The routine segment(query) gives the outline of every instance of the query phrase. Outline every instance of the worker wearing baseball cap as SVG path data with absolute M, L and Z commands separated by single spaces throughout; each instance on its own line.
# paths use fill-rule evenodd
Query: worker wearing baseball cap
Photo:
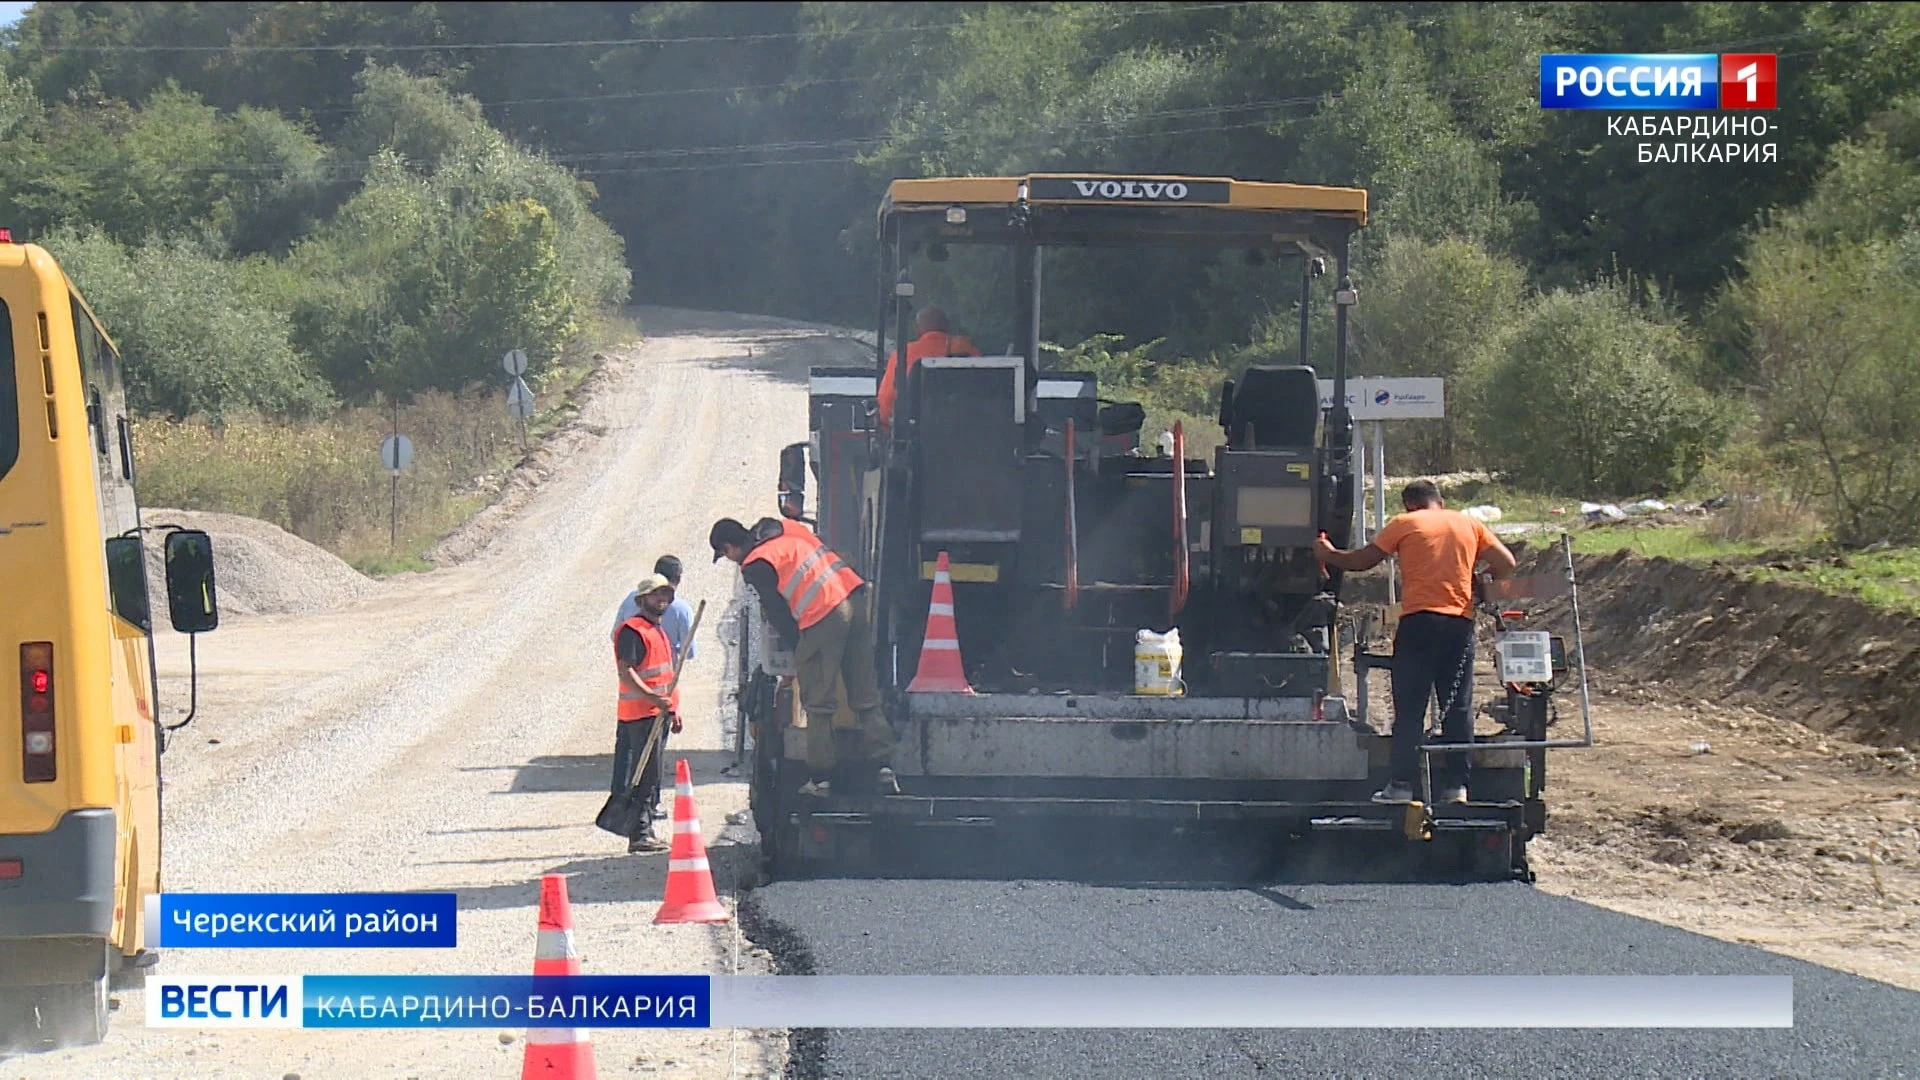
M 731 518 L 716 521 L 709 534 L 716 561 L 723 556 L 740 565 L 743 579 L 758 595 L 761 612 L 792 654 L 801 702 L 808 721 L 807 757 L 816 785 L 823 772 L 834 791 L 845 795 L 877 786 L 882 794 L 898 793 L 898 786 L 889 763 L 894 741 L 882 709 L 875 668 L 875 636 L 872 615 L 872 588 L 808 527 L 792 519 L 762 518 L 752 530 Z M 850 715 L 842 720 L 840 707 L 843 693 Z
M 613 637 L 619 680 L 616 741 L 610 804 L 630 794 L 645 812 L 633 815 L 634 826 L 629 835 L 629 852 L 656 852 L 668 849 L 653 833 L 652 816 L 660 797 L 665 731 L 679 732 L 682 728 L 673 648 L 660 622 L 674 599 L 674 587 L 665 575 L 654 573 L 643 578 L 634 589 L 639 601 L 637 613 L 619 626 Z M 656 735 L 654 727 L 668 725 Z

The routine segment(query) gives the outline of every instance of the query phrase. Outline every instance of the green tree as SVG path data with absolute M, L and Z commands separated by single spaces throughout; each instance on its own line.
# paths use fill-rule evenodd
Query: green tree
M 1426 241 L 1410 237 L 1395 237 L 1387 244 L 1353 317 L 1352 350 L 1356 374 L 1392 376 L 1431 376 L 1444 378 L 1449 406 L 1447 419 L 1395 424 L 1395 444 L 1410 469 L 1425 472 L 1448 472 L 1460 467 L 1458 448 L 1473 441 L 1460 418 L 1468 375 L 1479 359 L 1500 345 L 1522 317 L 1527 301 L 1523 266 L 1466 240 Z
M 123 355 L 130 406 L 139 412 L 215 418 L 237 409 L 293 416 L 313 416 L 332 406 L 332 395 L 292 344 L 290 314 L 254 283 L 247 266 L 207 255 L 181 240 L 158 241 L 127 250 L 98 230 L 86 233 L 61 231 L 45 241 L 110 331 Z
M 1907 98 L 1878 117 L 1861 137 L 1836 147 L 1812 196 L 1755 234 L 1743 264 L 1746 277 L 1730 291 L 1730 308 L 1741 316 L 1747 333 L 1745 364 L 1760 389 L 1763 442 L 1799 482 L 1823 499 L 1829 524 L 1845 543 L 1910 539 L 1920 524 L 1920 459 L 1910 452 L 1920 431 L 1920 201 L 1920 98 Z
M 1689 482 L 1728 435 L 1730 417 L 1717 403 L 1679 373 L 1692 365 L 1689 353 L 1695 347 L 1681 327 L 1651 318 L 1631 303 L 1623 286 L 1605 283 L 1575 292 L 1557 290 L 1537 299 L 1513 333 L 1476 373 L 1469 403 L 1476 437 L 1489 465 L 1517 484 L 1568 495 L 1617 497 L 1669 493 Z

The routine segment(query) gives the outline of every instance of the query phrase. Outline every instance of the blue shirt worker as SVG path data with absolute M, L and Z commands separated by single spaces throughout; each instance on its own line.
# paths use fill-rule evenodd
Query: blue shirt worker
M 691 630 L 694 613 L 692 606 L 678 594 L 683 571 L 681 560 L 670 554 L 657 559 L 653 572 L 666 578 L 676 591 L 674 601 L 662 618 L 660 624 L 670 641 L 677 655 Z M 614 624 L 616 630 L 639 612 L 639 593 L 630 593 L 621 606 Z M 697 654 L 697 643 L 686 646 L 686 660 L 691 661 Z

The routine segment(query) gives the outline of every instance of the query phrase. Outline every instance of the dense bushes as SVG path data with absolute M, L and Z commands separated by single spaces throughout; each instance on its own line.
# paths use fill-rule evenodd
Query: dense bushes
M 628 298 L 622 242 L 589 207 L 590 190 L 562 168 L 516 147 L 484 120 L 476 103 L 399 70 L 371 67 L 359 73 L 351 115 L 330 146 L 303 124 L 254 108 L 221 111 L 168 84 L 135 105 L 85 92 L 45 107 L 21 80 L 0 82 L 0 222 L 55 253 L 123 352 L 145 503 L 241 513 L 269 520 L 369 567 L 403 567 L 476 507 L 520 448 L 498 399 L 502 353 L 523 348 L 536 387 L 562 387 L 575 372 L 554 367 Z M 401 521 L 390 538 L 388 479 L 374 456 L 397 402 L 416 462 L 400 479 Z
M 262 258 L 241 261 L 211 257 L 186 240 L 159 240 L 133 248 L 124 247 L 97 228 L 81 233 L 64 229 L 44 238 L 101 318 L 123 354 L 130 405 L 137 411 L 217 417 L 235 409 L 302 418 L 322 414 L 333 404 L 333 393 L 293 343 L 291 313 L 266 280 L 276 269 Z
M 486 123 L 472 99 L 450 95 L 435 81 L 373 66 L 361 73 L 352 115 L 332 148 L 292 121 L 252 108 L 223 114 L 186 92 L 166 86 L 137 106 L 111 99 L 41 107 L 18 80 L 0 88 L 0 213 L 23 237 L 41 241 L 62 261 L 125 353 L 134 407 L 180 418 L 243 411 L 296 418 L 317 416 L 335 403 L 460 389 L 494 375 L 501 353 L 521 347 L 537 375 L 597 316 L 626 301 L 628 282 L 620 240 L 588 207 L 588 190 L 564 170 L 518 149 Z
M 1889 540 L 1910 543 L 1920 527 L 1920 374 L 1920 175 L 1920 99 L 1906 99 L 1877 120 L 1865 137 L 1838 147 L 1812 197 L 1755 234 L 1746 261 L 1747 275 L 1731 299 L 1747 330 L 1748 361 L 1739 367 L 1755 381 L 1762 404 L 1760 435 L 1773 460 L 1821 499 L 1828 519 L 1842 539 L 1856 543 Z
M 1546 491 L 1603 496 L 1669 493 L 1689 483 L 1728 434 L 1729 416 L 1682 373 L 1690 369 L 1692 344 L 1680 328 L 1632 307 L 1621 286 L 1605 283 L 1575 292 L 1557 291 L 1536 299 L 1508 336 L 1484 358 L 1464 407 L 1487 463 L 1518 484 Z

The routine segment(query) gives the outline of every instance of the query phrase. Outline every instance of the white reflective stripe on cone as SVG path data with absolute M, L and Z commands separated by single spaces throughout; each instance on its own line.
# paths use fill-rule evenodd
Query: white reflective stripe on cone
M 536 959 L 549 960 L 577 958 L 579 954 L 575 951 L 571 930 L 538 930 L 536 948 Z
M 958 651 L 959 647 L 957 640 L 949 639 L 926 640 L 921 647 L 924 649 L 937 650 Z
M 529 1045 L 550 1045 L 583 1043 L 588 1041 L 587 1030 L 582 1028 L 560 1028 L 556 1029 L 528 1029 L 526 1039 Z
M 682 784 L 676 783 L 676 796 L 692 798 L 693 793 L 691 783 Z
M 674 821 L 673 834 L 700 834 L 701 830 L 698 818 L 685 821 Z
M 936 603 L 930 604 L 929 611 L 929 615 L 944 615 L 951 616 L 955 614 L 953 605 L 949 603 Z
M 709 871 L 709 860 L 704 857 L 691 859 L 672 859 L 669 863 L 669 872 Z

